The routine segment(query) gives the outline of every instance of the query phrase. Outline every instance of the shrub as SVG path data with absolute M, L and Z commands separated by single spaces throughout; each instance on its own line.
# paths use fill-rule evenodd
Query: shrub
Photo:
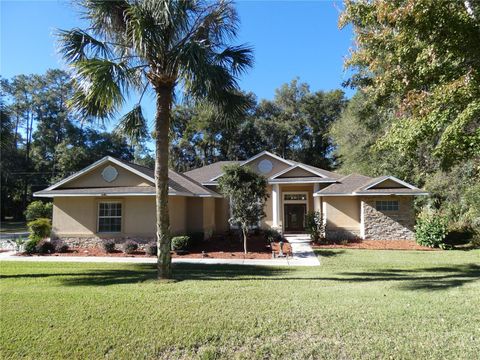
M 38 242 L 36 246 L 36 252 L 40 254 L 50 254 L 55 252 L 55 247 L 53 243 L 47 240 L 42 240 Z
M 32 221 L 36 220 L 40 218 L 46 218 L 51 219 L 52 217 L 53 204 L 51 203 L 45 203 L 39 200 L 38 201 L 34 201 L 27 206 L 27 208 L 24 213 L 25 216 L 27 221 Z
M 112 240 L 104 240 L 102 243 L 102 247 L 105 252 L 108 253 L 113 253 L 115 250 L 115 242 Z
M 415 228 L 415 235 L 417 243 L 423 246 L 447 248 L 447 247 L 444 241 L 448 231 L 448 222 L 447 218 L 438 212 L 429 208 L 426 208 L 419 214 Z
M 37 245 L 39 241 L 40 240 L 31 239 L 25 243 L 24 249 L 25 253 L 30 254 L 36 253 L 37 249 Z
M 148 255 L 153 256 L 157 256 L 157 243 L 155 242 L 149 242 L 145 247 L 145 253 Z
M 65 253 L 68 251 L 69 247 L 68 245 L 61 240 L 56 240 L 52 241 L 56 253 Z
M 310 235 L 311 240 L 315 242 L 319 242 L 324 236 L 325 228 L 322 215 L 319 211 L 315 211 L 310 213 L 306 214 L 305 220 L 306 228 L 307 233 Z
M 29 238 L 32 240 L 36 240 L 39 241 L 44 239 L 50 236 L 51 230 L 51 220 L 47 218 L 40 218 L 33 221 L 31 221 L 27 224 L 30 232 Z
M 267 242 L 267 243 L 278 242 L 282 240 L 282 236 L 277 230 L 273 229 L 268 229 L 264 230 L 264 235 Z
M 127 240 L 123 245 L 123 250 L 125 254 L 133 254 L 138 248 L 138 243 L 135 243 L 137 242 L 131 240 Z
M 190 244 L 190 237 L 188 236 L 175 236 L 177 237 L 173 237 L 171 243 L 171 250 L 176 251 L 182 251 L 187 250 Z

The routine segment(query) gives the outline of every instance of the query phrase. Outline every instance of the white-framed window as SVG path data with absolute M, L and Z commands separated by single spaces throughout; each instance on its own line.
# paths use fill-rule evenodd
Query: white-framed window
M 381 211 L 398 211 L 399 209 L 399 202 L 395 200 L 390 200 L 386 201 L 382 200 L 383 201 L 376 201 L 376 210 Z
M 287 201 L 306 201 L 307 199 L 307 193 L 285 193 L 284 196 L 284 200 Z
M 121 232 L 122 218 L 122 203 L 115 201 L 111 201 L 107 202 L 102 202 L 98 203 L 98 233 L 112 233 Z

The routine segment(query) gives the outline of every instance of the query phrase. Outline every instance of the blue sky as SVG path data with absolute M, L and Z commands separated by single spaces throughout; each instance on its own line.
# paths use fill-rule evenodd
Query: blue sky
M 343 68 L 343 62 L 353 42 L 351 28 L 338 30 L 338 18 L 342 4 L 340 0 L 330 1 L 319 1 L 237 1 L 237 7 L 241 22 L 238 43 L 247 43 L 254 47 L 255 65 L 240 81 L 241 89 L 255 93 L 260 98 L 273 99 L 275 89 L 297 76 L 303 81 L 309 83 L 313 91 L 339 88 L 348 75 Z M 56 53 L 53 32 L 58 28 L 66 29 L 83 26 L 77 10 L 70 1 L 49 0 L 26 1 L 20 0 L 14 1 L 0 0 L 0 75 L 6 79 L 19 74 L 42 73 L 49 68 L 63 68 L 62 63 Z M 152 116 L 152 107 L 147 103 L 147 117 Z M 349 97 L 353 94 L 350 89 L 344 89 Z

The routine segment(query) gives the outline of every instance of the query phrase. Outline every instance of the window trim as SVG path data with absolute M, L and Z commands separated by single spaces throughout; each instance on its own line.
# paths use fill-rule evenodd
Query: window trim
M 98 200 L 97 203 L 97 210 L 96 219 L 97 227 L 96 225 L 97 234 L 103 234 L 101 235 L 110 234 L 119 234 L 123 232 L 124 224 L 124 204 L 122 200 Z M 102 216 L 102 218 L 120 218 L 120 231 L 100 231 L 99 227 L 100 225 L 100 204 L 111 203 L 120 204 L 121 208 L 121 215 L 119 216 Z
M 400 204 L 398 200 L 376 200 L 375 203 L 375 208 L 377 211 L 388 212 L 395 212 L 400 210 Z

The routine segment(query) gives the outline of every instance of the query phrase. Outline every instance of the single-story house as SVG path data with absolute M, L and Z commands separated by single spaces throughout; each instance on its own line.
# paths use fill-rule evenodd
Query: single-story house
M 244 161 L 220 161 L 182 174 L 171 170 L 169 174 L 169 205 L 171 234 L 185 234 L 203 232 L 206 237 L 229 230 L 229 201 L 218 192 L 218 180 L 222 175 L 224 165 L 236 163 L 250 167 L 267 178 L 269 196 L 265 208 L 266 217 L 261 221 L 261 227 L 277 229 L 283 233 L 300 233 L 305 231 L 305 215 L 312 211 L 321 211 L 326 227 L 326 236 L 340 238 L 359 237 L 365 239 L 414 239 L 414 221 L 413 200 L 415 196 L 428 194 L 422 190 L 392 176 L 370 177 L 357 174 L 343 175 L 280 157 L 269 152 L 264 151 Z M 53 198 L 53 212 L 52 237 L 62 239 L 71 245 L 86 246 L 97 244 L 103 239 L 112 238 L 120 242 L 126 239 L 133 239 L 142 243 L 155 239 L 155 199 L 154 174 L 152 169 L 108 156 L 42 191 L 36 192 L 33 196 Z

